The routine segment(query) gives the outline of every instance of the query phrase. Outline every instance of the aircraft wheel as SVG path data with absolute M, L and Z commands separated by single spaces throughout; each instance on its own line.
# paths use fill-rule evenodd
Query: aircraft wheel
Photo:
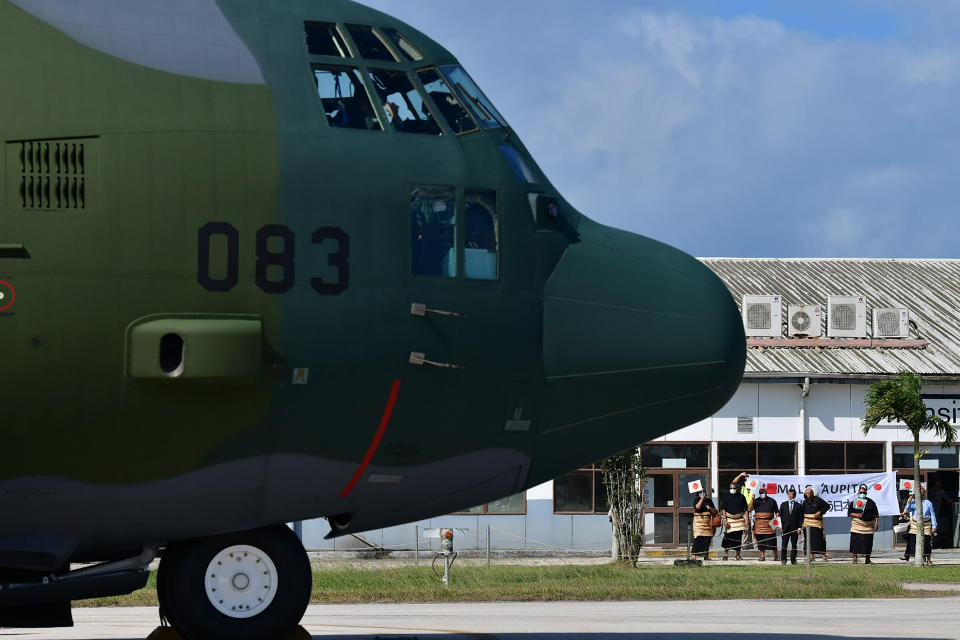
M 312 573 L 304 548 L 289 527 L 278 526 L 262 529 L 176 543 L 168 547 L 162 558 L 158 574 L 158 593 L 162 614 L 176 630 L 189 640 L 256 640 L 280 638 L 297 627 L 309 602 L 312 586 Z

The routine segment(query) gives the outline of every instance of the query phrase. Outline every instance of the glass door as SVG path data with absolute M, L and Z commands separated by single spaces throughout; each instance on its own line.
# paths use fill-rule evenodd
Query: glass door
M 698 481 L 710 491 L 708 470 L 661 470 L 648 472 L 644 488 L 645 519 L 644 524 L 644 546 L 678 547 L 686 545 L 689 529 L 692 524 L 693 508 L 698 499 L 696 493 L 689 493 L 689 483 Z

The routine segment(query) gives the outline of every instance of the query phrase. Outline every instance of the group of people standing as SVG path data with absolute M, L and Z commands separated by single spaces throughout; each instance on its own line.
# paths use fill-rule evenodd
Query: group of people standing
M 730 482 L 728 492 L 721 497 L 717 506 L 704 490 L 699 492 L 694 506 L 693 523 L 693 553 L 708 560 L 711 541 L 718 528 L 723 528 L 723 559 L 728 561 L 730 550 L 734 551 L 736 560 L 741 560 L 744 533 L 751 525 L 760 555 L 760 562 L 765 561 L 767 553 L 772 551 L 774 560 L 786 565 L 788 545 L 792 546 L 789 559 L 792 564 L 797 564 L 797 550 L 799 534 L 803 531 L 809 532 L 804 536 L 804 554 L 809 550 L 813 560 L 819 554 L 823 560 L 829 559 L 823 525 L 824 515 L 831 510 L 831 505 L 818 496 L 812 487 L 806 487 L 803 501 L 798 501 L 795 490 L 789 490 L 785 501 L 779 504 L 761 487 L 755 499 L 751 492 L 741 489 L 741 481 L 749 475 L 743 472 Z M 857 497 L 850 501 L 847 514 L 851 518 L 850 549 L 855 564 L 863 554 L 866 564 L 870 564 L 874 534 L 878 527 L 879 514 L 876 502 L 869 497 L 866 485 L 860 485 Z M 780 517 L 781 541 L 780 554 L 777 547 L 777 532 L 771 522 Z

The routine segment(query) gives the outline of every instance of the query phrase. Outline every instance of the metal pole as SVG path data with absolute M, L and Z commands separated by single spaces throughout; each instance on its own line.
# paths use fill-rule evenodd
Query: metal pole
M 491 565 L 491 525 L 487 524 L 486 551 L 486 566 L 489 568 Z
M 444 569 L 443 582 L 445 587 L 449 589 L 450 585 L 450 556 L 444 556 Z
M 692 523 L 688 525 L 688 532 L 686 548 L 687 552 L 687 561 L 691 560 L 691 546 L 693 527 L 692 529 Z
M 415 551 L 415 566 L 419 566 L 419 526 L 415 525 L 414 547 Z
M 812 541 L 810 537 L 812 527 L 808 526 L 805 533 L 806 537 L 805 541 L 808 548 L 807 559 L 807 577 L 812 579 L 812 564 L 813 560 Z

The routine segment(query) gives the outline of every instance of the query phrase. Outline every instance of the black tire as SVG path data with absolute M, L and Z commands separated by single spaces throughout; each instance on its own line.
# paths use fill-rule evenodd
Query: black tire
M 305 550 L 296 536 L 287 526 L 273 527 L 175 543 L 167 548 L 162 557 L 158 573 L 158 594 L 162 615 L 187 640 L 275 640 L 296 629 L 309 603 L 312 587 L 312 573 Z M 237 545 L 253 546 L 267 555 L 276 567 L 275 596 L 265 609 L 252 617 L 238 619 L 220 612 L 209 599 L 205 582 L 207 569 L 214 557 L 224 550 Z

